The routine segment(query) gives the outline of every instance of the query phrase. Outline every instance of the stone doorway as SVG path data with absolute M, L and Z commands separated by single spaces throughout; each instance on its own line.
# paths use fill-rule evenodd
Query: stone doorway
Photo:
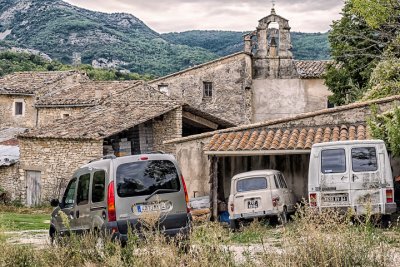
M 26 204 L 29 206 L 36 206 L 40 204 L 41 198 L 41 172 L 39 171 L 33 171 L 27 170 L 26 173 Z

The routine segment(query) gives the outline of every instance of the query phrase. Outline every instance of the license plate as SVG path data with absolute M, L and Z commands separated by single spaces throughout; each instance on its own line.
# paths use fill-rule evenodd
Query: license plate
M 247 203 L 247 208 L 250 209 L 255 209 L 259 207 L 259 200 L 248 200 Z
M 163 202 L 159 203 L 147 204 L 143 204 L 135 205 L 137 206 L 133 209 L 134 211 L 134 213 L 138 213 L 139 214 L 149 212 L 153 212 L 166 211 L 170 209 L 170 205 L 166 202 Z
M 348 195 L 330 195 L 326 196 L 323 196 L 323 201 L 326 202 L 348 202 Z

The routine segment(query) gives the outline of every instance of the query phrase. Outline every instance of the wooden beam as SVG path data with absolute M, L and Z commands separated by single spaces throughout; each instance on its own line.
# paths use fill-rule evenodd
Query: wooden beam
M 218 124 L 217 124 L 206 119 L 193 114 L 185 111 L 183 111 L 182 116 L 187 119 L 196 123 L 207 127 L 214 130 L 218 129 Z

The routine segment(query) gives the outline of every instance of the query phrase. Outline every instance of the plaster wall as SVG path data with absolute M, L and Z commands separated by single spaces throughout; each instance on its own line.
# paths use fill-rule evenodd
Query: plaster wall
M 331 94 L 322 79 L 255 79 L 253 82 L 253 99 L 252 97 L 253 117 L 252 122 L 258 122 L 281 118 L 290 117 L 299 114 L 323 109 L 327 108 L 328 96 Z

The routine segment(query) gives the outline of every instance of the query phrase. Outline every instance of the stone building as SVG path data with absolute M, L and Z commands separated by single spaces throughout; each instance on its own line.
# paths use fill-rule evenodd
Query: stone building
M 244 36 L 244 51 L 228 56 L 154 80 L 149 84 L 170 95 L 181 98 L 191 104 L 219 117 L 233 121 L 238 124 L 245 124 L 286 117 L 327 108 L 329 92 L 321 77 L 327 65 L 327 61 L 295 61 L 291 52 L 292 46 L 290 36 L 290 29 L 288 20 L 280 16 L 272 9 L 271 14 L 259 21 L 259 25 L 255 31 Z
M 282 171 L 286 178 L 289 187 L 299 200 L 307 197 L 307 186 L 308 168 L 311 146 L 315 143 L 334 141 L 357 140 L 370 139 L 367 124 L 368 119 L 371 115 L 371 106 L 377 107 L 379 113 L 385 112 L 400 104 L 400 95 L 383 99 L 359 103 L 297 115 L 291 118 L 278 119 L 201 134 L 169 141 L 168 144 L 175 144 L 177 150 L 176 155 L 186 181 L 190 197 L 211 195 L 216 206 L 216 200 L 225 202 L 230 193 L 231 178 L 238 173 L 261 169 L 276 169 Z M 400 176 L 400 159 L 392 158 L 393 177 Z
M 36 127 L 37 121 L 37 111 L 35 107 L 36 100 L 49 92 L 56 91 L 63 87 L 67 87 L 88 79 L 84 74 L 74 71 L 62 71 L 58 72 L 20 72 L 8 75 L 0 79 L 0 129 L 16 127 L 17 128 L 31 128 Z
M 117 83 L 107 84 L 101 92 L 111 92 L 107 97 L 101 98 L 99 102 L 92 107 L 87 107 L 78 114 L 60 119 L 49 125 L 33 129 L 19 136 L 20 155 L 19 176 L 19 189 L 21 200 L 28 205 L 34 205 L 58 196 L 63 190 L 66 183 L 77 168 L 93 159 L 97 159 L 110 154 L 123 156 L 161 150 L 170 153 L 175 153 L 175 146 L 170 144 L 164 144 L 164 141 L 181 137 L 234 126 L 233 123 L 217 118 L 167 96 L 142 82 L 136 82 L 127 87 L 125 82 L 116 90 L 111 90 Z M 48 103 L 57 103 L 70 105 L 68 98 L 64 101 L 58 99 L 55 95 Z M 69 89 L 70 90 L 79 92 L 80 85 Z M 86 99 L 95 99 L 92 95 Z M 85 101 L 85 97 L 81 97 L 80 101 Z M 73 95 L 72 92 L 62 95 Z M 48 115 L 50 119 L 55 116 Z M 46 102 L 40 102 L 43 106 Z

